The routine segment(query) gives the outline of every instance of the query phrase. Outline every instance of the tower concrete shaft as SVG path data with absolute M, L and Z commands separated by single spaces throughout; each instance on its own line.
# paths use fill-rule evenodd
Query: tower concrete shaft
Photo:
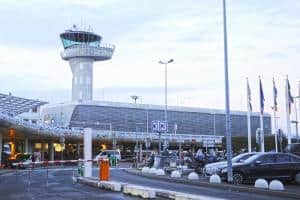
M 72 79 L 72 101 L 80 100 L 84 101 L 93 99 L 93 64 L 94 60 L 90 58 L 71 58 L 73 59 L 69 59 L 69 62 L 73 76 Z

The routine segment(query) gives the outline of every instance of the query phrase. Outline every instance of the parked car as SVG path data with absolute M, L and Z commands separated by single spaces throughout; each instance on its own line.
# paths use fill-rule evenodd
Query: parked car
M 10 159 L 10 165 L 12 168 L 19 167 L 17 168 L 22 168 L 24 169 L 30 167 L 30 165 L 32 161 L 32 154 L 29 154 L 19 153 L 15 155 L 13 159 Z M 22 163 L 22 165 L 17 165 L 20 163 Z
M 119 161 L 121 160 L 121 156 L 120 151 L 116 150 L 104 150 L 100 152 L 95 158 L 96 160 L 108 158 L 111 156 L 116 156 L 117 160 Z
M 232 168 L 233 172 L 233 183 L 239 184 L 250 181 L 254 181 L 259 178 L 263 178 L 269 180 L 278 179 L 284 181 L 294 181 L 300 185 L 300 157 L 290 153 L 279 153 L 269 152 L 267 153 L 258 153 L 252 156 L 243 162 L 234 163 Z M 227 166 L 223 168 L 218 173 L 223 180 L 227 180 Z
M 289 145 L 288 145 L 285 150 L 284 152 L 288 153 L 292 153 L 296 155 L 300 156 L 300 143 L 293 143 Z
M 218 162 L 214 163 L 206 164 L 203 170 L 203 172 L 206 176 L 210 176 L 219 172 L 220 172 L 220 170 L 227 166 L 227 161 L 221 161 L 223 162 Z M 252 152 L 250 153 L 246 153 L 240 154 L 232 158 L 232 163 L 238 163 L 243 162 L 249 158 L 250 157 L 256 154 L 258 152 Z

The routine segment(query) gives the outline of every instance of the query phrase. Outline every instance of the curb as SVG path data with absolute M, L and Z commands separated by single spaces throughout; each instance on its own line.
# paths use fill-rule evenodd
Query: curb
M 257 194 L 266 195 L 285 198 L 295 198 L 300 199 L 300 193 L 283 191 L 274 191 L 263 189 L 259 189 L 257 188 L 238 185 L 234 185 L 225 183 L 212 183 L 200 181 L 199 180 L 197 181 L 189 180 L 181 178 L 174 178 L 166 176 L 157 176 L 149 174 L 145 174 L 140 172 L 136 170 L 129 169 L 123 170 L 128 173 L 153 179 L 179 183 L 186 184 L 194 185 L 204 187 L 210 187 L 216 189 L 230 190 L 240 192 L 256 193 Z
M 203 200 L 207 199 L 207 196 L 196 195 L 167 190 L 137 185 L 126 183 L 121 182 L 105 181 L 99 181 L 99 180 L 95 178 L 73 177 L 72 177 L 74 182 L 98 188 L 110 190 L 116 192 L 122 192 L 125 194 L 143 198 L 144 199 L 155 199 L 156 197 L 160 197 L 168 199 L 189 200 Z M 216 198 L 214 199 L 218 200 L 222 199 Z
M 15 172 L 15 170 L 0 170 L 0 176 L 11 173 Z

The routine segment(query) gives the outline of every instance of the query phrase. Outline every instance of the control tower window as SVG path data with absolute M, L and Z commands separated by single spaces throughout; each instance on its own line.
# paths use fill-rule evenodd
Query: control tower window
M 87 45 L 93 47 L 98 47 L 100 46 L 101 38 L 102 40 L 101 36 L 95 34 L 90 32 L 78 31 L 68 31 L 64 33 L 63 33 L 60 35 L 63 45 L 65 49 L 73 46 L 80 45 Z

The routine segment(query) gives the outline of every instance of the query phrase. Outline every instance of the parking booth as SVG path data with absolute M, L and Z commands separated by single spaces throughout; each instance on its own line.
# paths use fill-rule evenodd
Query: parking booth
M 108 181 L 110 176 L 109 165 L 110 164 L 108 159 L 100 159 L 99 164 L 99 179 L 102 181 Z

